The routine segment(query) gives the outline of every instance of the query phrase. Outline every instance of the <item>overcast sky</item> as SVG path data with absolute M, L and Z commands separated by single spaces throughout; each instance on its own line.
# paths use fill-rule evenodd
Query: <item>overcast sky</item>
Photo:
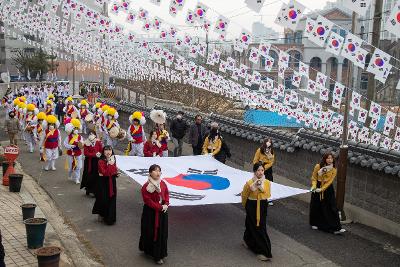
M 238 36 L 242 28 L 251 31 L 253 22 L 262 21 L 267 26 L 281 33 L 283 32 L 283 27 L 273 23 L 284 1 L 286 3 L 290 0 L 266 0 L 263 7 L 259 13 L 252 11 L 246 7 L 245 0 L 202 0 L 201 2 L 209 7 L 206 18 L 211 21 L 211 26 L 213 27 L 220 13 L 231 20 L 231 24 L 228 28 L 228 38 L 233 38 Z M 150 0 L 142 0 L 140 1 L 131 1 L 131 8 L 136 11 L 141 7 L 149 12 L 150 17 L 158 16 L 165 22 L 163 26 L 168 29 L 170 25 L 175 25 L 178 30 L 194 35 L 204 35 L 203 30 L 197 30 L 185 24 L 185 20 L 188 9 L 193 10 L 198 2 L 197 0 L 186 0 L 183 10 L 179 12 L 175 18 L 171 16 L 168 11 L 170 0 L 161 0 L 161 6 L 154 5 Z M 125 25 L 126 30 L 130 30 L 139 34 L 148 34 L 141 29 L 143 23 L 137 20 L 134 25 L 125 23 L 126 16 L 126 12 L 121 12 L 116 16 L 110 13 L 110 16 L 118 22 Z M 306 12 L 318 9 L 322 9 L 328 1 L 326 0 L 297 0 L 307 8 Z M 156 34 L 153 30 L 149 32 Z

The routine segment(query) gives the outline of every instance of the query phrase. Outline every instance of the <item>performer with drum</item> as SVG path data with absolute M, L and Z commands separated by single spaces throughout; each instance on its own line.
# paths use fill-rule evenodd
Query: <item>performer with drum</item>
M 170 140 L 169 134 L 168 132 L 165 128 L 166 117 L 166 113 L 164 111 L 160 110 L 152 110 L 150 114 L 150 118 L 156 123 L 156 128 L 157 138 L 161 145 L 162 157 L 168 157 L 168 140 Z
M 118 122 L 117 119 L 119 115 L 115 108 L 109 108 L 105 113 L 104 115 L 106 116 L 105 123 L 105 129 L 104 136 L 105 134 L 106 145 L 108 145 L 114 148 L 117 142 L 117 139 L 121 139 L 122 137 L 123 136 L 119 136 L 120 132 L 120 127 Z
M 35 141 L 34 131 L 37 121 L 36 113 L 37 114 L 38 114 L 38 110 L 34 104 L 29 104 L 26 106 L 25 113 L 25 129 L 24 127 L 25 138 L 28 144 L 28 148 L 30 153 L 33 153 L 34 149 Z
M 91 113 L 89 110 L 89 103 L 85 100 L 80 100 L 82 101 L 78 104 L 79 110 L 80 108 L 79 115 L 84 135 L 85 134 L 87 134 L 87 130 L 86 117 L 89 116 L 88 119 L 89 121 L 89 117 L 92 117 L 88 115 L 92 114 Z
M 127 138 L 129 142 L 128 145 L 127 149 L 125 151 L 125 155 L 136 156 L 144 157 L 143 150 L 144 144 L 146 141 L 146 136 L 144 131 L 143 126 L 146 122 L 146 120 L 142 112 L 136 111 L 129 118 L 129 120 L 131 124 L 127 132 Z
M 83 139 L 81 135 L 79 134 L 82 129 L 81 123 L 80 123 L 79 119 L 71 119 L 71 121 L 65 126 L 65 130 L 68 135 L 64 140 L 64 146 L 67 150 L 68 162 L 68 179 L 73 180 L 76 184 L 80 184 L 80 171 L 82 167 L 82 150 L 84 146 Z
M 39 112 L 37 115 L 37 122 L 33 131 L 34 133 L 35 143 L 40 141 L 44 132 L 44 129 L 43 122 L 46 118 L 46 114 L 43 112 Z M 40 151 L 40 160 L 43 161 L 44 161 L 43 155 Z M 40 149 L 40 146 L 39 147 Z
M 61 151 L 61 133 L 58 129 L 60 124 L 57 118 L 53 115 L 48 115 L 45 120 L 43 124 L 44 129 L 45 129 L 44 133 L 41 137 L 40 142 L 40 151 L 43 156 L 43 158 L 46 163 L 44 169 L 46 172 L 50 169 L 54 171 L 56 170 L 55 164 L 55 160 L 58 158 Z
M 65 114 L 65 118 L 77 118 L 79 113 L 77 109 L 74 105 L 74 101 L 72 97 L 70 95 L 65 101 L 65 106 L 63 110 Z M 68 124 L 66 123 L 64 122 L 64 124 Z
M 44 111 L 46 115 L 54 115 L 54 104 L 49 98 L 46 102 L 46 106 L 45 111 Z

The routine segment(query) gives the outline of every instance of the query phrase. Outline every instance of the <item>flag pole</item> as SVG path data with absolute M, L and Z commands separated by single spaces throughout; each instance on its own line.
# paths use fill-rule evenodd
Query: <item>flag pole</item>
M 341 221 L 346 221 L 346 216 L 344 210 L 345 189 L 347 172 L 348 156 L 348 124 L 350 95 L 349 88 L 351 88 L 354 80 L 353 73 L 354 64 L 348 59 L 348 68 L 347 87 L 345 91 L 345 107 L 343 119 L 343 125 L 342 138 L 340 147 L 339 151 L 337 179 L 336 204 L 339 211 L 339 216 Z M 354 11 L 352 14 L 352 26 L 351 31 L 354 35 L 355 32 L 357 15 Z

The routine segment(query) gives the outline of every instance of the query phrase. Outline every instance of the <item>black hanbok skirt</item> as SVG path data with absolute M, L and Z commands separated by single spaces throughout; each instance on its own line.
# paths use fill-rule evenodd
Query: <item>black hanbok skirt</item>
M 319 230 L 330 232 L 334 232 L 340 230 L 341 228 L 340 220 L 338 210 L 336 205 L 335 192 L 332 183 L 323 193 L 323 199 L 321 199 L 320 193 L 311 193 L 310 212 L 310 226 L 317 226 Z M 321 184 L 319 181 L 317 184 L 317 188 L 319 188 Z
M 256 217 L 257 209 L 257 200 L 247 200 L 245 210 L 246 210 L 245 229 L 243 240 L 251 251 L 258 255 L 261 254 L 268 258 L 272 258 L 271 249 L 271 243 L 268 235 L 266 229 L 266 224 L 268 204 L 268 200 L 260 200 L 260 219 L 259 226 L 257 226 L 257 221 Z
M 264 171 L 264 175 L 266 179 L 272 182 L 273 182 L 273 174 L 272 165 L 270 168 Z
M 112 182 L 114 195 L 111 198 L 109 192 L 110 188 L 109 181 L 109 177 L 103 176 L 98 176 L 98 180 L 96 183 L 95 195 L 96 199 L 92 212 L 92 214 L 97 214 L 103 217 L 105 223 L 112 226 L 116 221 L 116 199 L 117 195 L 116 180 L 116 176 L 112 176 Z
M 156 262 L 168 256 L 167 250 L 168 230 L 168 212 L 165 213 L 161 211 L 156 211 L 148 206 L 144 204 L 141 220 L 141 234 L 139 244 L 139 250 L 144 252 L 146 254 L 153 257 Z M 159 227 L 157 231 L 156 240 L 154 240 L 155 232 L 154 228 L 155 222 L 155 216 L 156 212 L 160 213 L 159 214 Z
M 100 160 L 96 157 L 85 157 L 84 164 L 84 168 L 82 176 L 81 186 L 80 187 L 81 189 L 85 188 L 87 193 L 95 193 L 96 186 L 96 182 L 98 182 L 98 176 L 99 178 L 98 171 L 98 160 Z M 90 169 L 91 167 L 90 174 L 89 171 L 89 164 L 91 164 Z

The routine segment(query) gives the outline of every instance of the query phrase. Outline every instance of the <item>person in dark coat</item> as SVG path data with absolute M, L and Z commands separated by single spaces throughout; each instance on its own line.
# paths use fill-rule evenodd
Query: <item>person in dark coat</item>
M 150 256 L 152 256 L 157 264 L 163 264 L 165 259 L 168 255 L 167 251 L 168 229 L 168 217 L 169 195 L 168 187 L 165 182 L 161 180 L 161 167 L 155 164 L 150 166 L 148 181 L 143 186 L 141 190 L 144 203 L 141 221 L 141 232 L 139 244 L 139 250 Z
M 102 155 L 98 163 L 98 170 L 99 176 L 97 189 L 95 194 L 96 200 L 92 212 L 94 214 L 99 214 L 99 221 L 104 221 L 108 225 L 113 225 L 116 221 L 116 199 L 117 195 L 116 178 L 118 174 L 114 152 L 111 146 L 105 146 L 103 149 Z
M 177 115 L 175 120 L 173 120 L 170 126 L 170 130 L 172 134 L 172 140 L 174 144 L 174 157 L 180 156 L 182 155 L 183 139 L 187 131 L 188 127 L 186 123 L 183 119 L 183 112 L 179 111 Z
M 200 115 L 196 115 L 195 119 L 195 123 L 190 126 L 189 131 L 189 141 L 192 146 L 194 156 L 195 155 L 201 155 L 202 153 L 203 143 L 207 132 L 207 128 L 206 127 L 202 122 L 202 116 Z
M 93 194 L 95 193 L 96 183 L 99 180 L 98 175 L 98 163 L 100 156 L 101 158 L 103 146 L 101 142 L 96 136 L 96 132 L 92 129 L 89 133 L 88 138 L 84 143 L 84 157 L 85 155 L 84 164 L 81 185 L 80 189 L 85 188 L 86 192 L 86 195 Z
M 62 99 L 62 97 L 61 99 L 59 96 L 58 101 L 55 108 L 55 114 L 57 115 L 58 119 L 59 122 L 63 122 L 64 120 L 63 121 L 64 113 L 64 109 L 65 105 Z

